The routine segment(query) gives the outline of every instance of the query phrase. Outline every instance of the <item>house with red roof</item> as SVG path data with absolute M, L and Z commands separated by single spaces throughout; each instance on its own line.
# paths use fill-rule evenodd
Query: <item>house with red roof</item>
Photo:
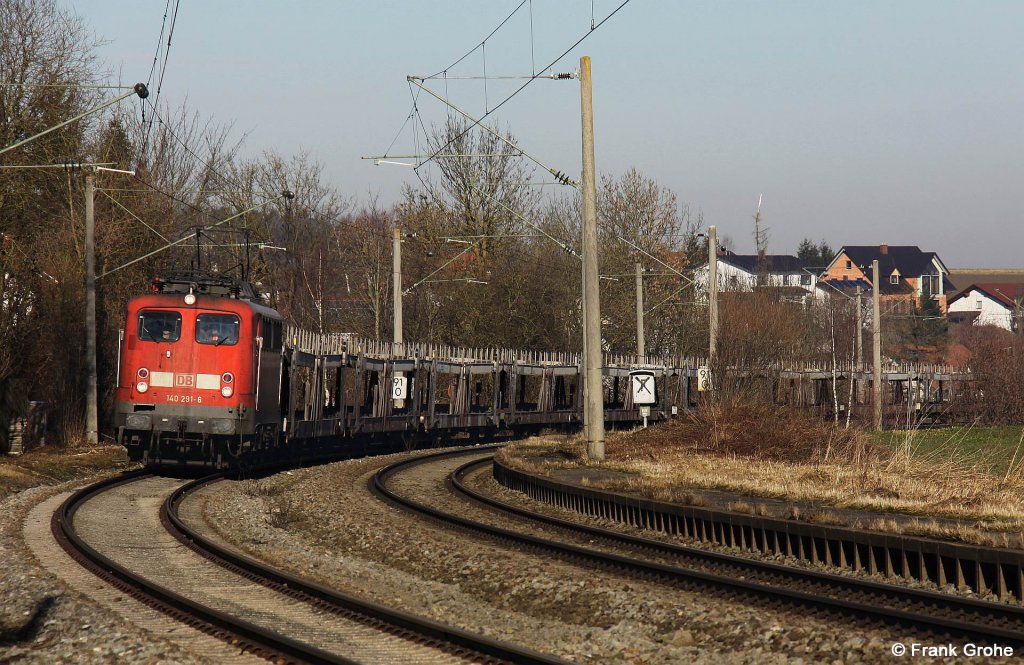
M 974 325 L 993 325 L 1009 330 L 1017 331 L 1024 301 L 1024 284 L 1008 282 L 979 282 L 970 285 L 949 298 L 948 305 L 948 317 L 951 322 L 970 323 Z

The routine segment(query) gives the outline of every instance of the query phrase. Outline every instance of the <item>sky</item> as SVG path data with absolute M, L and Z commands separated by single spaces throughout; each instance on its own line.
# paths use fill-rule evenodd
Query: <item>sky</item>
M 445 120 L 444 105 L 421 91 L 410 123 L 413 98 L 406 76 L 448 75 L 424 84 L 477 118 L 485 113 L 540 162 L 578 178 L 581 160 L 579 83 L 538 79 L 493 112 L 526 79 L 459 79 L 468 76 L 524 76 L 536 71 L 575 71 L 583 54 L 592 57 L 597 170 L 616 177 L 633 168 L 671 190 L 739 253 L 753 252 L 753 216 L 760 195 L 770 253 L 794 253 L 801 239 L 825 240 L 831 245 L 909 244 L 938 253 L 948 267 L 1021 268 L 1024 234 L 1019 193 L 1024 159 L 1024 3 L 987 1 L 674 1 L 632 0 L 593 32 L 590 28 L 620 6 L 621 0 L 528 0 L 514 13 L 521 0 L 470 1 L 226 0 L 180 0 L 161 93 L 161 102 L 189 107 L 217 123 L 230 123 L 250 156 L 269 149 L 288 156 L 303 150 L 322 163 L 336 188 L 362 203 L 374 197 L 384 204 L 398 200 L 403 185 L 419 184 L 413 169 L 361 159 L 366 156 L 416 154 L 419 123 L 427 129 Z M 60 0 L 107 42 L 98 51 L 115 81 L 148 81 L 168 0 Z M 556 59 L 587 33 L 582 44 Z

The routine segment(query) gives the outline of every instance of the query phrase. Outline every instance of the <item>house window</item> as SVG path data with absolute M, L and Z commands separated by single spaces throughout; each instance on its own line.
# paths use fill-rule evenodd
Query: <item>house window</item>
M 896 274 L 892 274 L 890 277 L 890 283 L 895 285 L 900 283 L 899 282 L 899 276 Z
M 852 267 L 852 262 L 851 260 L 847 260 L 846 263 L 846 269 L 851 269 Z
M 981 310 L 983 306 L 983 301 L 979 298 L 976 302 L 976 308 L 977 310 Z
M 922 282 L 923 294 L 926 296 L 936 296 L 941 294 L 941 275 L 922 275 Z
M 811 283 L 811 275 L 807 274 L 801 275 L 800 282 L 800 283 L 805 286 L 809 286 Z

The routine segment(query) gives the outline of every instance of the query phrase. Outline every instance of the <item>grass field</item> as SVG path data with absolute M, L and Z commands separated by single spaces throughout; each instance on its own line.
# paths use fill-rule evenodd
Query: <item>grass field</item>
M 950 460 L 970 465 L 976 464 L 996 475 L 1005 475 L 1008 469 L 1021 463 L 1024 452 L 1024 426 L 976 427 L 965 426 L 939 429 L 903 431 L 886 431 L 871 434 L 871 443 L 883 450 L 897 451 L 902 448 L 907 449 L 914 458 L 938 462 Z

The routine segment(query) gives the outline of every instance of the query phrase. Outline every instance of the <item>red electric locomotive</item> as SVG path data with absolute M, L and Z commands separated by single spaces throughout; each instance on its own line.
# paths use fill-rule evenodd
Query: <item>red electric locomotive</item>
M 218 274 L 182 273 L 155 278 L 151 292 L 134 298 L 128 304 L 126 325 L 121 345 L 115 411 L 118 441 L 127 448 L 130 458 L 153 465 L 206 464 L 224 468 L 239 457 L 277 446 L 281 429 L 282 319 L 276 311 L 260 303 L 249 285 Z

